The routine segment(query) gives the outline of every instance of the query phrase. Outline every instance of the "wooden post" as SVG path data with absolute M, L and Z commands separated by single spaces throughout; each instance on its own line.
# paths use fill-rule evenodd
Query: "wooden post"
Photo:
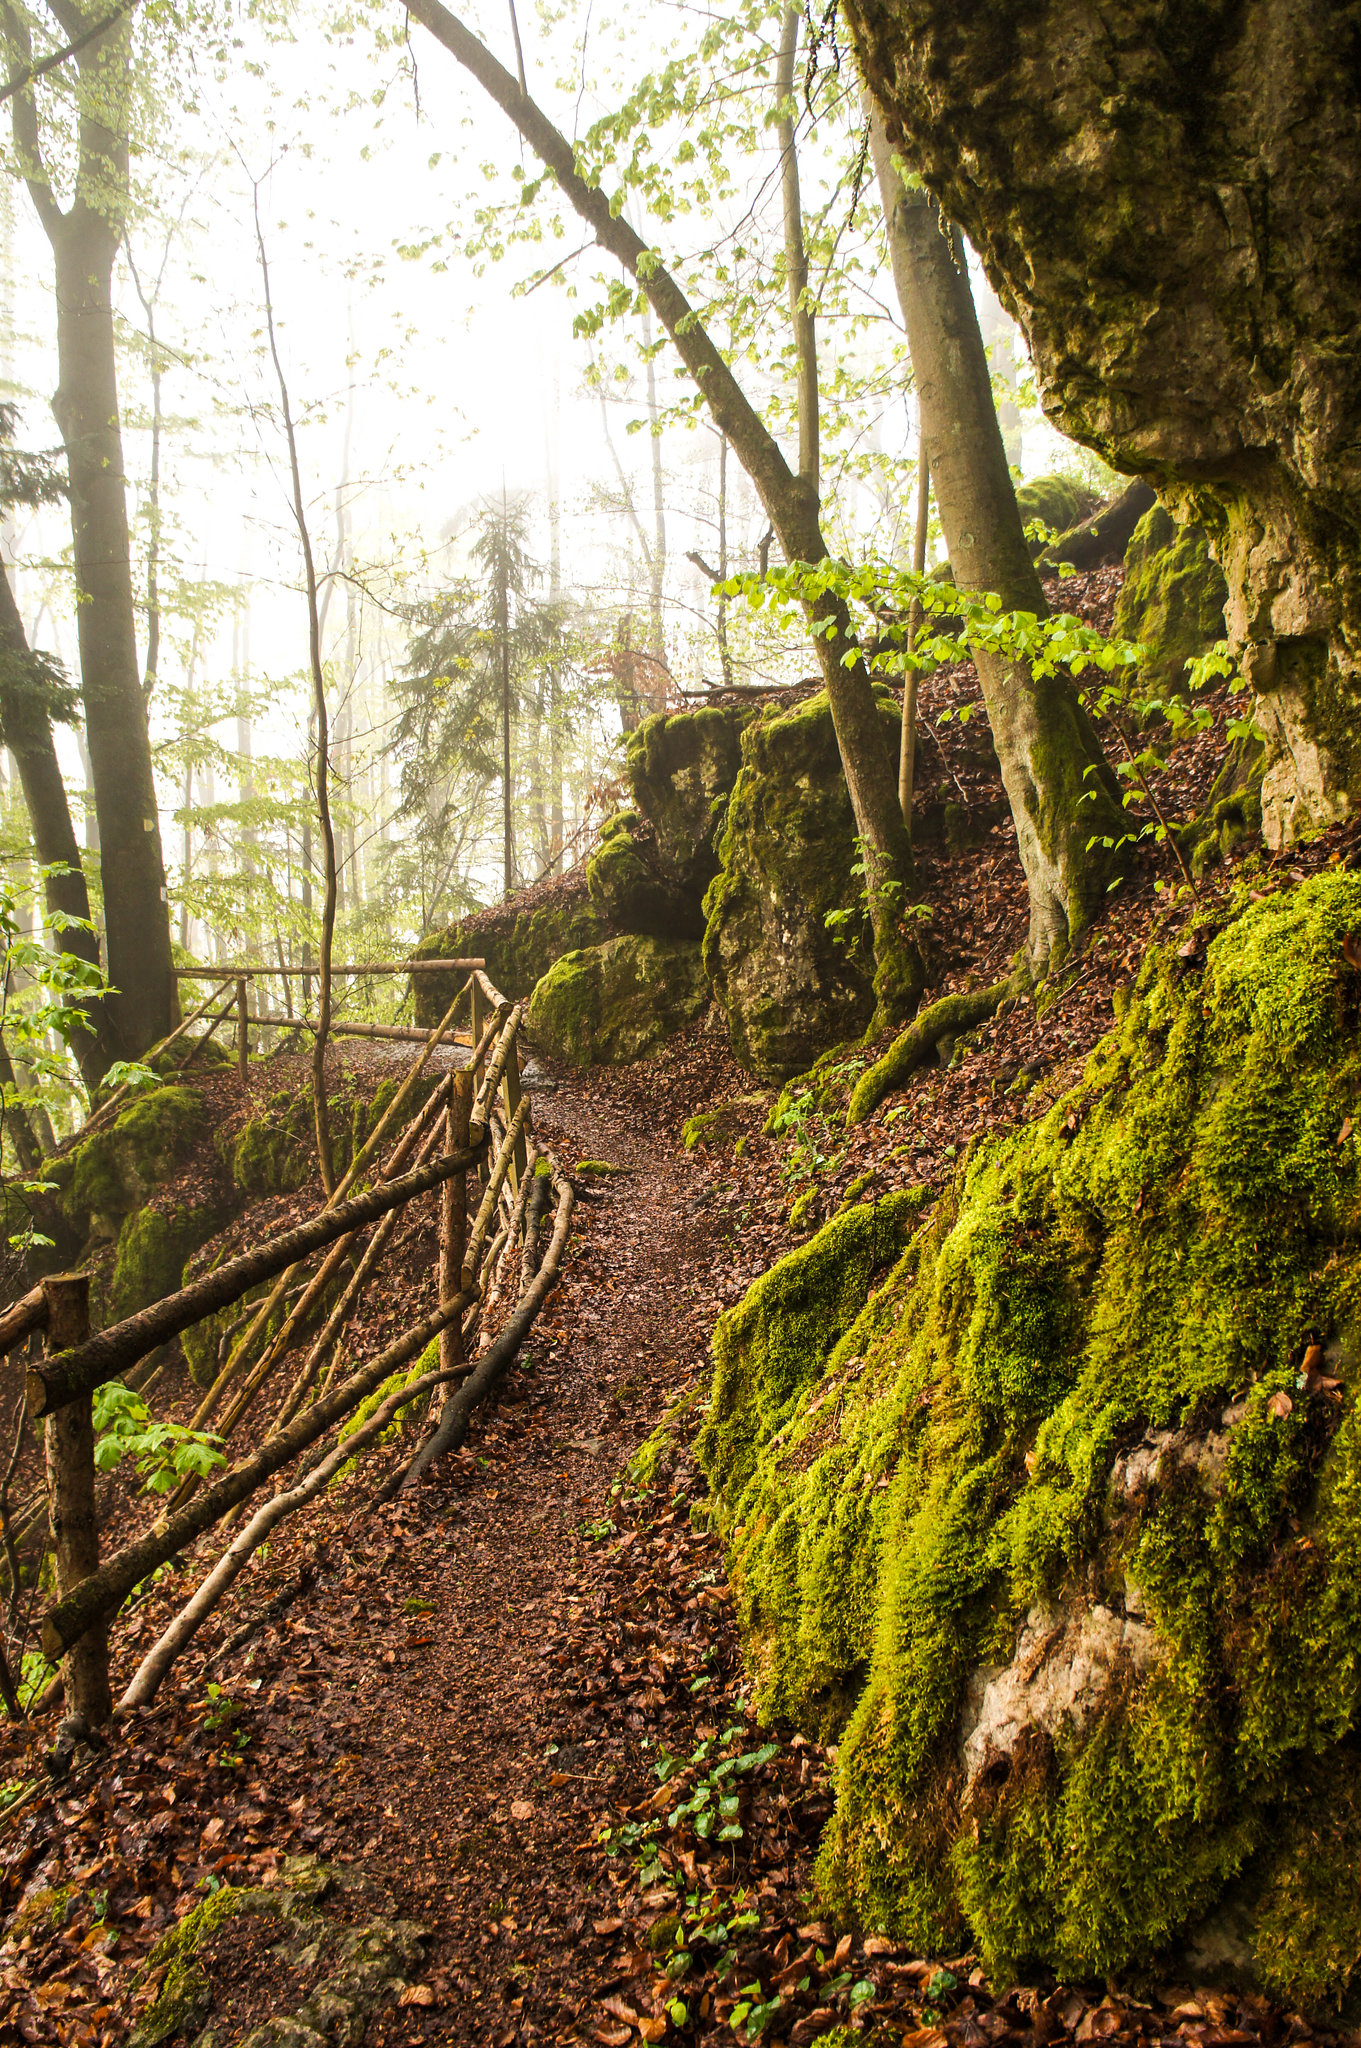
M 248 1065 L 248 1028 L 249 1024 L 248 1001 L 248 982 L 243 976 L 237 980 L 237 1052 L 239 1079 L 243 1090 L 247 1087 Z
M 99 1541 L 95 1497 L 94 1435 L 91 1394 L 85 1394 L 46 1419 L 45 1432 L 49 1516 L 58 1596 L 62 1599 L 99 1567 Z M 82 1715 L 92 1727 L 109 1720 L 112 1709 L 108 1664 L 107 1626 L 99 1625 L 82 1636 L 63 1659 L 67 1713 Z M 89 1274 L 67 1274 L 44 1277 L 41 1284 L 47 1307 L 47 1342 L 50 1353 L 70 1348 L 89 1337 Z
M 466 1174 L 456 1174 L 444 1183 L 442 1191 L 440 1245 L 439 1299 L 442 1304 L 460 1292 L 467 1223 Z M 453 1152 L 466 1146 L 475 1083 L 470 1070 L 455 1075 L 445 1125 L 446 1152 Z M 457 1320 L 440 1333 L 440 1369 L 445 1372 L 464 1362 L 461 1325 Z
M 471 986 L 471 1036 L 474 1049 L 479 1043 L 487 1018 L 487 1008 L 478 979 L 474 974 Z

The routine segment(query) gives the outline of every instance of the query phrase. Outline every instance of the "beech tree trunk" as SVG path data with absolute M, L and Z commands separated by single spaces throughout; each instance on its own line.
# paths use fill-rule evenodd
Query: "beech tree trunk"
M 871 109 L 870 137 L 897 293 L 902 307 L 939 515 L 958 586 L 998 594 L 1005 610 L 1045 615 L 1048 606 L 1027 546 L 993 400 L 987 358 L 966 273 L 955 260 L 939 209 L 925 191 L 908 191 L 896 169 L 881 115 Z M 1087 842 L 1100 833 L 1119 839 L 1125 825 L 1116 781 L 1090 720 L 1066 677 L 1036 678 L 1022 662 L 980 654 L 976 663 L 1029 889 L 1031 966 L 1042 973 L 1092 921 L 1104 901 L 1111 857 Z
M 18 92 L 12 102 L 16 152 L 55 260 L 59 381 L 52 403 L 68 461 L 86 739 L 93 768 L 103 884 L 111 1033 L 124 1055 L 136 1057 L 170 1030 L 175 999 L 165 878 L 150 745 L 139 669 L 115 358 L 112 274 L 127 205 L 128 143 L 122 128 L 109 128 L 90 110 L 126 107 L 130 89 L 130 24 L 122 17 L 84 47 L 77 61 L 81 89 L 76 196 L 65 213 L 57 204 L 45 168 L 32 89 Z M 68 34 L 85 32 L 98 16 L 64 0 L 51 10 Z M 10 17 L 10 56 L 23 60 L 22 36 L 16 37 Z
M 554 175 L 564 194 L 604 248 L 641 287 L 721 431 L 725 433 L 757 492 L 787 560 L 815 564 L 827 558 L 816 488 L 793 471 L 678 283 L 622 216 L 613 212 L 608 194 L 579 174 L 572 145 L 475 35 L 438 0 L 413 0 L 409 11 L 476 78 Z M 899 808 L 896 769 L 878 712 L 872 684 L 845 601 L 830 591 L 805 608 L 828 695 L 845 779 L 865 857 L 877 968 L 875 985 L 881 1013 L 892 1019 L 908 1013 L 925 982 L 920 953 L 901 925 L 899 899 L 911 889 L 911 848 Z
M 36 693 L 19 686 L 14 669 L 0 660 L 0 719 L 5 741 L 16 762 L 29 814 L 38 861 L 45 868 L 65 866 L 69 873 L 44 877 L 44 899 L 49 914 L 56 911 L 84 921 L 92 928 L 69 927 L 56 935 L 59 947 L 97 968 L 101 966 L 98 939 L 92 925 L 87 885 L 49 717 Z M 116 1057 L 102 1003 L 83 1004 L 91 1029 L 78 1033 L 72 1047 L 87 1086 L 93 1089 Z M 22 668 L 31 659 L 26 635 L 7 575 L 0 568 L 0 650 Z

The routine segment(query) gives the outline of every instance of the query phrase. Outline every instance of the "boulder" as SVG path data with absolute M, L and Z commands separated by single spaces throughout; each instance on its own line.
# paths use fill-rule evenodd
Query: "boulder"
M 650 717 L 627 739 L 625 771 L 636 810 L 652 831 L 659 867 L 681 892 L 699 900 L 719 867 L 716 844 L 728 798 L 741 765 L 741 733 L 754 714 L 749 710 L 705 706 L 696 711 Z
M 527 1020 L 530 1038 L 543 1051 L 578 1065 L 619 1063 L 643 1057 L 676 1031 L 697 1020 L 709 1006 L 710 992 L 697 941 L 625 934 L 593 947 L 570 952 L 557 961 L 534 989 Z
M 1063 535 L 1088 515 L 1094 503 L 1094 494 L 1083 485 L 1067 477 L 1049 473 L 1019 485 L 1016 491 L 1016 500 L 1023 527 L 1038 519 L 1054 535 Z M 1042 539 L 1031 542 L 1032 553 L 1038 555 L 1046 544 Z
M 862 1032 L 873 1011 L 873 959 L 852 814 L 826 694 L 820 691 L 791 710 L 768 709 L 746 727 L 742 741 L 742 766 L 728 806 L 719 852 L 723 866 L 706 894 L 705 966 L 727 1020 L 734 1052 L 743 1064 L 766 1079 L 782 1079 L 807 1068 L 828 1046 Z M 880 706 L 896 744 L 898 707 L 887 701 Z M 828 913 L 843 914 L 843 922 L 829 928 Z
M 1080 1083 L 1033 1124 L 980 1141 L 922 1221 L 865 1206 L 846 1212 L 763 1278 L 715 1328 L 712 1404 L 698 1443 L 725 1534 L 760 1716 L 840 1741 L 835 1803 L 816 1872 L 824 1905 L 925 1955 L 975 1949 L 993 1982 L 1086 1979 L 1155 1968 L 1174 1981 L 1222 1967 L 1299 2010 L 1355 2012 L 1361 1998 L 1361 1577 L 1361 1144 L 1351 1128 L 1361 1085 L 1358 984 L 1342 945 L 1361 924 L 1361 875 L 1337 869 L 1255 903 L 1244 897 L 1202 954 L 1151 950 L 1117 1029 L 1093 1050 Z
M 527 998 L 538 981 L 564 952 L 599 943 L 609 933 L 590 898 L 584 868 L 560 877 L 553 877 L 516 896 L 473 913 L 450 927 L 426 935 L 414 952 L 417 958 L 484 958 L 489 979 L 510 1000 Z M 466 976 L 455 970 L 448 973 L 423 973 L 412 976 L 415 1022 L 428 1030 L 441 1020 Z
M 1114 610 L 1114 632 L 1121 637 L 1143 643 L 1150 651 L 1139 672 L 1144 689 L 1162 692 L 1184 685 L 1186 660 L 1205 653 L 1225 636 L 1224 607 L 1228 593 L 1223 572 L 1211 554 L 1205 529 L 1195 525 L 1178 525 L 1160 504 L 1146 513 L 1135 527 L 1125 555 L 1125 578 Z

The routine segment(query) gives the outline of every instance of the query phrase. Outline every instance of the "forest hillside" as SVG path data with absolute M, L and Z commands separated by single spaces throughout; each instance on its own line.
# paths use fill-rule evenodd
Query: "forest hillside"
M 401 2048 L 417 2043 L 916 2048 L 1361 2041 L 1361 1462 L 1361 885 L 1356 818 L 1358 8 L 1320 8 L 875 5 L 685 10 L 213 9 L 157 0 L 16 0 L 1 7 L 4 289 L 0 302 L 0 1258 L 0 2040 L 81 2048 Z

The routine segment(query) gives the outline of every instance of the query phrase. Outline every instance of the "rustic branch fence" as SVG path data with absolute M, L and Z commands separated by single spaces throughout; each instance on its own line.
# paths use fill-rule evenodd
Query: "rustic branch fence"
M 10 1351 L 35 1330 L 46 1332 L 46 1354 L 27 1367 L 26 1413 L 45 1422 L 47 1493 L 56 1596 L 41 1624 L 43 1652 L 61 1663 L 67 1708 L 93 1728 L 117 1711 L 148 1703 L 171 1666 L 277 1522 L 315 1498 L 342 1468 L 376 1445 L 399 1412 L 429 1396 L 434 1427 L 424 1446 L 388 1479 L 378 1499 L 416 1482 L 432 1461 L 462 1441 L 470 1413 L 491 1393 L 516 1355 L 561 1269 L 575 1196 L 554 1154 L 535 1150 L 529 1097 L 522 1094 L 519 1051 L 524 1005 L 508 1003 L 476 963 L 420 962 L 333 970 L 342 973 L 471 966 L 471 972 L 413 1064 L 388 1108 L 319 1213 L 101 1332 L 90 1333 L 88 1275 L 51 1276 L 0 1314 L 0 1349 Z M 183 1480 L 151 1528 L 102 1558 L 96 1513 L 93 1394 L 189 1328 L 268 1283 L 268 1293 L 237 1319 L 224 1362 L 192 1421 L 224 1442 L 246 1418 L 348 1262 L 350 1269 L 295 1377 L 252 1451 L 210 1478 Z M 379 1355 L 344 1372 L 339 1340 L 408 1203 L 440 1189 L 437 1307 Z M 130 1592 L 214 1526 L 237 1517 L 256 1492 L 297 1460 L 295 1477 L 248 1518 L 147 1656 L 115 1710 L 109 1679 L 108 1628 Z M 410 1105 L 421 1074 L 438 1046 L 452 1042 L 471 1047 L 467 1065 L 445 1074 L 413 1114 Z M 519 1256 L 519 1293 L 498 1334 L 486 1328 Z M 239 1021 L 246 1019 L 245 970 L 232 969 L 195 1015 L 204 1015 L 231 979 Z M 438 1339 L 436 1358 L 416 1377 L 408 1369 Z M 551 1235 L 539 1252 L 548 1201 L 555 1205 Z M 454 1026 L 466 1008 L 467 1034 Z

